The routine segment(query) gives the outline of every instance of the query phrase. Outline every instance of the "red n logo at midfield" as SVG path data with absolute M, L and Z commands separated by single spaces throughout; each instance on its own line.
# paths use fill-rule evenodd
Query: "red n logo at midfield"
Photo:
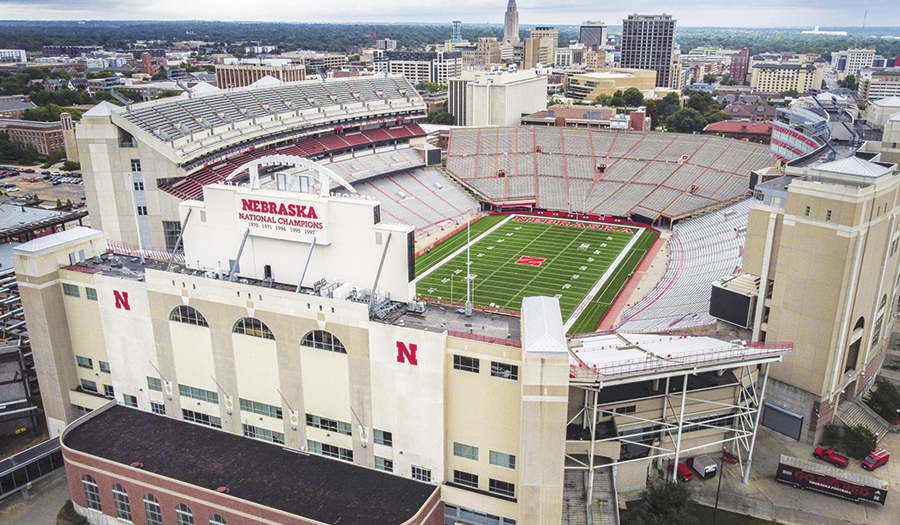
M 543 258 L 537 258 L 525 256 L 521 256 L 521 258 L 515 264 L 523 264 L 530 265 L 538 267 L 547 259 Z
M 130 306 L 128 300 L 128 292 L 121 292 L 114 290 L 115 303 L 115 307 L 118 309 L 130 310 Z
M 397 363 L 406 363 L 407 361 L 412 365 L 417 365 L 417 355 L 416 357 L 417 348 L 417 344 L 410 344 L 408 348 L 403 342 L 397 341 Z

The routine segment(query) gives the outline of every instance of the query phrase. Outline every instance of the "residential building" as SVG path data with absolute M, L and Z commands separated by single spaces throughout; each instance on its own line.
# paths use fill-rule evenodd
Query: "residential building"
M 515 0 L 509 0 L 508 3 L 507 9 L 504 16 L 504 31 L 503 42 L 505 43 L 514 45 L 519 43 L 519 20 L 516 2 Z
M 0 118 L 9 119 L 20 119 L 26 110 L 37 106 L 24 95 L 10 95 L 8 96 L 0 96 Z
M 437 84 L 446 84 L 449 79 L 458 76 L 462 70 L 462 51 L 456 51 L 414 52 L 410 51 L 380 51 L 376 50 L 373 56 L 375 70 L 395 75 L 401 75 L 414 84 L 425 82 L 431 82 Z
M 604 46 L 607 42 L 607 25 L 601 21 L 586 21 L 581 24 L 579 36 L 579 42 L 588 48 L 592 46 Z
M 21 49 L 0 49 L 0 63 L 27 64 L 27 56 L 25 50 Z
M 656 72 L 652 70 L 639 70 L 619 68 L 615 69 L 604 69 L 582 74 L 574 74 L 569 77 L 567 95 L 568 97 L 584 101 L 592 101 L 601 94 L 612 96 L 618 90 L 624 91 L 632 87 L 636 88 L 645 93 L 653 92 L 657 84 L 656 79 Z
M 893 67 L 877 70 L 866 69 L 860 72 L 858 92 L 859 99 L 874 101 L 883 98 L 900 96 L 900 67 Z
M 900 275 L 900 229 L 898 225 L 900 180 L 895 176 L 896 164 L 869 161 L 853 156 L 829 162 L 824 159 L 787 165 L 783 176 L 756 185 L 750 211 L 742 268 L 755 283 L 749 304 L 752 338 L 755 342 L 783 338 L 794 341 L 794 353 L 771 370 L 763 424 L 809 444 L 818 442 L 826 425 L 832 423 L 840 407 L 866 394 L 873 383 L 885 356 L 885 347 L 894 326 Z
M 673 67 L 678 62 L 674 55 L 675 35 L 675 28 L 676 22 L 671 15 L 645 15 L 631 14 L 623 22 L 620 62 L 620 67 L 627 69 L 650 69 L 656 72 L 656 87 L 672 88 L 678 75 L 673 72 Z
M 222 65 L 215 65 L 216 85 L 221 88 L 246 87 L 267 76 L 274 78 L 283 82 L 293 82 L 305 80 L 306 74 L 306 67 L 301 65 Z
M 777 94 L 782 92 L 794 90 L 801 94 L 805 93 L 811 89 L 819 89 L 822 83 L 824 63 L 777 62 L 757 62 L 752 65 L 751 72 L 750 85 L 754 92 L 760 92 Z
M 547 95 L 547 77 L 531 69 L 514 72 L 495 72 L 463 71 L 461 76 L 450 80 L 448 111 L 455 117 L 457 126 L 517 126 L 522 116 L 546 107 Z
M 740 84 L 744 84 L 748 82 L 748 78 L 750 58 L 749 49 L 743 49 L 737 53 L 732 55 L 729 69 L 731 78 Z
M 395 50 L 397 47 L 397 40 L 387 39 L 389 38 L 383 38 L 385 39 L 380 39 L 376 41 L 375 48 L 381 50 Z
M 39 153 L 46 156 L 55 151 L 65 151 L 65 145 L 61 122 L 45 122 L 0 118 L 0 131 L 7 133 L 12 141 L 34 146 Z

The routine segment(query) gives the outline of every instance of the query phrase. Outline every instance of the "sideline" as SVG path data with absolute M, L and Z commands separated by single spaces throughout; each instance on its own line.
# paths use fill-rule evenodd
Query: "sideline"
M 511 215 L 499 222 L 495 225 L 454 252 L 446 257 L 437 264 L 433 266 L 417 277 L 413 281 L 413 285 L 454 258 L 465 250 L 478 242 L 512 219 L 516 215 Z

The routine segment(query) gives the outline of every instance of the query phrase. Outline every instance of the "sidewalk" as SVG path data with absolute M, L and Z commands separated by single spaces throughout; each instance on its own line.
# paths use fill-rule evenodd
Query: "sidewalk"
M 70 498 L 65 469 L 61 468 L 46 478 L 35 483 L 30 492 L 29 500 L 25 500 L 21 493 L 12 495 L 5 499 L 0 501 L 0 522 L 4 525 L 55 525 L 57 515 L 66 500 Z

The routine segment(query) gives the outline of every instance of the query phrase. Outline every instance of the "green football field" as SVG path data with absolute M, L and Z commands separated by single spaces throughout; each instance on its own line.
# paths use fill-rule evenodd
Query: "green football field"
M 593 332 L 659 234 L 652 230 L 636 226 L 523 215 L 502 215 L 483 218 L 471 226 L 469 233 L 473 304 L 519 311 L 523 297 L 541 295 L 558 297 L 567 333 Z M 464 303 L 466 298 L 466 257 L 467 231 L 463 231 L 421 255 L 416 261 L 418 294 L 424 297 Z

